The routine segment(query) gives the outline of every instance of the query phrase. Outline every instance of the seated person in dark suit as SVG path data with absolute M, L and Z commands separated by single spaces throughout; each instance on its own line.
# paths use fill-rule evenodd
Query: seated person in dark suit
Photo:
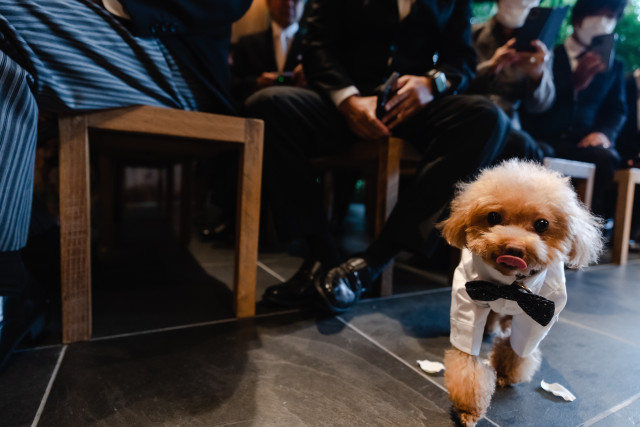
M 231 66 L 232 80 L 232 93 L 239 101 L 243 101 L 249 96 L 260 89 L 279 84 L 291 84 L 302 87 L 306 84 L 302 67 L 301 44 L 302 32 L 299 28 L 299 21 L 305 4 L 303 0 L 266 0 L 271 20 L 268 30 L 243 36 L 232 47 L 232 62 Z
M 260 89 L 276 85 L 287 85 L 306 86 L 302 65 L 301 44 L 303 30 L 299 29 L 299 21 L 306 3 L 302 0 L 266 0 L 271 22 L 266 30 L 240 37 L 231 47 L 231 93 L 240 106 L 248 97 Z M 212 241 L 217 245 L 233 245 L 235 237 L 235 216 L 237 188 L 228 184 L 235 181 L 229 178 L 237 174 L 234 153 L 217 156 L 213 161 L 198 165 L 200 200 L 205 203 L 196 211 L 196 222 L 202 226 L 199 233 L 202 241 Z M 207 208 L 207 200 L 211 203 L 212 209 Z
M 620 156 L 614 146 L 627 115 L 623 67 L 621 62 L 616 59 L 608 70 L 598 54 L 588 50 L 594 36 L 612 33 L 625 6 L 627 0 L 578 0 L 572 11 L 571 22 L 575 32 L 555 48 L 553 69 L 556 88 L 556 100 L 552 108 L 541 114 L 522 114 L 523 127 L 535 138 L 551 145 L 558 157 L 596 164 L 596 172 L 592 210 L 597 214 L 608 219 L 612 214 L 612 204 L 606 200 L 606 194 L 612 182 L 613 175 L 620 164 Z
M 478 65 L 475 79 L 471 82 L 470 92 L 486 95 L 499 106 L 511 117 L 511 131 L 502 158 L 519 157 L 539 161 L 546 155 L 551 155 L 550 149 L 546 151 L 529 134 L 521 129 L 518 111 L 520 108 L 535 113 L 544 111 L 552 105 L 555 98 L 555 86 L 553 80 L 551 56 L 546 46 L 539 40 L 532 42 L 535 52 L 517 51 L 514 47 L 515 37 L 519 28 L 523 25 L 530 10 L 539 4 L 539 0 L 499 0 L 497 4 L 498 9 L 496 14 L 484 23 L 475 25 L 472 29 L 472 37 L 478 57 Z
M 467 87 L 475 69 L 475 56 L 470 37 L 470 0 L 456 0 L 437 3 L 427 0 L 350 1 L 314 0 L 305 23 L 307 32 L 303 41 L 303 60 L 306 78 L 313 89 L 290 87 L 274 87 L 260 90 L 246 101 L 247 115 L 265 120 L 264 176 L 265 200 L 273 210 L 278 232 L 288 232 L 290 238 L 304 238 L 309 247 L 309 255 L 300 270 L 288 282 L 268 288 L 263 298 L 279 304 L 298 305 L 320 300 L 333 312 L 347 311 L 358 301 L 363 288 L 368 288 L 387 263 L 401 250 L 422 251 L 442 210 L 452 196 L 457 182 L 473 175 L 479 168 L 490 164 L 503 149 L 508 123 L 506 115 L 484 96 L 456 95 Z M 413 182 L 405 186 L 380 236 L 364 254 L 341 263 L 342 255 L 331 233 L 323 207 L 321 193 L 310 163 L 312 157 L 340 154 L 358 139 L 388 138 L 391 134 L 402 137 L 415 146 L 422 158 Z M 395 91 L 378 117 L 376 89 L 395 71 L 401 74 Z
M 228 56 L 232 22 L 240 18 L 250 6 L 250 0 L 178 0 L 160 2 L 145 0 L 107 0 L 103 3 L 95 0 L 0 0 L 0 114 L 3 124 L 0 140 L 0 312 L 0 370 L 24 335 L 41 333 L 45 316 L 42 294 L 30 279 L 22 261 L 21 250 L 26 244 L 31 213 L 38 112 L 42 110 L 54 113 L 101 109 L 141 104 L 231 114 L 236 112 L 230 93 L 230 78 Z

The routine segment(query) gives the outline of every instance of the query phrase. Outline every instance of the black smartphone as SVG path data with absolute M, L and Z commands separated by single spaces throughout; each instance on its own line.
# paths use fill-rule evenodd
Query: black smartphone
M 397 89 L 397 81 L 400 76 L 399 73 L 394 71 L 380 88 L 379 87 L 377 102 L 376 115 L 380 120 L 386 113 L 384 108 L 387 102 L 392 98 L 395 93 Z
M 604 34 L 604 35 L 593 36 L 592 42 L 588 49 L 588 50 L 593 52 L 599 55 L 603 63 L 606 67 L 605 71 L 609 70 L 609 69 L 613 64 L 615 53 L 615 43 L 617 39 L 617 34 Z
M 286 72 L 286 71 L 278 75 L 276 82 L 277 84 L 288 85 L 293 85 L 294 83 L 293 76 L 293 72 Z
M 542 7 L 535 7 L 531 9 L 523 25 L 516 32 L 516 41 L 514 47 L 517 51 L 535 52 L 535 48 L 531 44 L 532 41 L 539 40 L 543 42 L 549 50 L 553 49 L 560 28 L 568 10 L 568 6 L 554 8 Z

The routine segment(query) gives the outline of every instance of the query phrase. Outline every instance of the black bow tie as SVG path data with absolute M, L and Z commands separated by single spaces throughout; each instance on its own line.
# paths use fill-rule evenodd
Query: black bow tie
M 555 311 L 555 306 L 554 302 L 532 293 L 527 289 L 516 282 L 510 285 L 497 285 L 491 282 L 478 280 L 467 282 L 465 286 L 468 294 L 472 299 L 480 301 L 494 301 L 500 298 L 517 302 L 521 309 L 535 321 L 544 327 L 550 322 L 554 315 Z

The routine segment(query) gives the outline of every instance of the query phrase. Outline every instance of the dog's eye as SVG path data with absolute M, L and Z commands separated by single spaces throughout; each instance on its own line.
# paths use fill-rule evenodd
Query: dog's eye
M 501 215 L 497 212 L 490 212 L 488 215 L 488 221 L 491 226 L 493 226 L 501 223 L 502 219 Z
M 537 219 L 534 224 L 534 228 L 536 232 L 541 234 L 547 230 L 549 226 L 549 222 L 545 219 Z

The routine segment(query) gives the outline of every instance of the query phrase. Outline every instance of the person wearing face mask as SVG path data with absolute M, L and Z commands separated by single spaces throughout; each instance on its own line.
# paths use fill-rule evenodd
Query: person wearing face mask
M 610 66 L 606 65 L 598 53 L 590 50 L 594 36 L 612 34 L 626 4 L 626 0 L 578 0 L 572 10 L 571 22 L 574 32 L 560 45 L 556 46 L 554 53 L 553 75 L 556 86 L 556 100 L 552 108 L 541 114 L 523 114 L 521 118 L 524 128 L 535 138 L 553 145 L 556 157 L 592 163 L 596 165 L 592 210 L 605 219 L 613 216 L 612 181 L 615 170 L 621 165 L 620 156 L 615 147 L 615 143 L 626 119 L 627 111 L 623 65 L 615 59 Z
M 511 117 L 511 131 L 501 158 L 517 157 L 540 161 L 546 155 L 552 155 L 550 147 L 540 144 L 521 128 L 518 111 L 520 108 L 532 112 L 543 112 L 551 106 L 555 98 L 555 87 L 552 74 L 552 58 L 545 44 L 539 40 L 532 41 L 533 52 L 521 52 L 514 48 L 517 32 L 523 25 L 530 10 L 539 4 L 539 0 L 499 0 L 497 13 L 486 22 L 474 26 L 472 33 L 474 46 L 478 56 L 477 74 L 469 90 L 487 96 Z

